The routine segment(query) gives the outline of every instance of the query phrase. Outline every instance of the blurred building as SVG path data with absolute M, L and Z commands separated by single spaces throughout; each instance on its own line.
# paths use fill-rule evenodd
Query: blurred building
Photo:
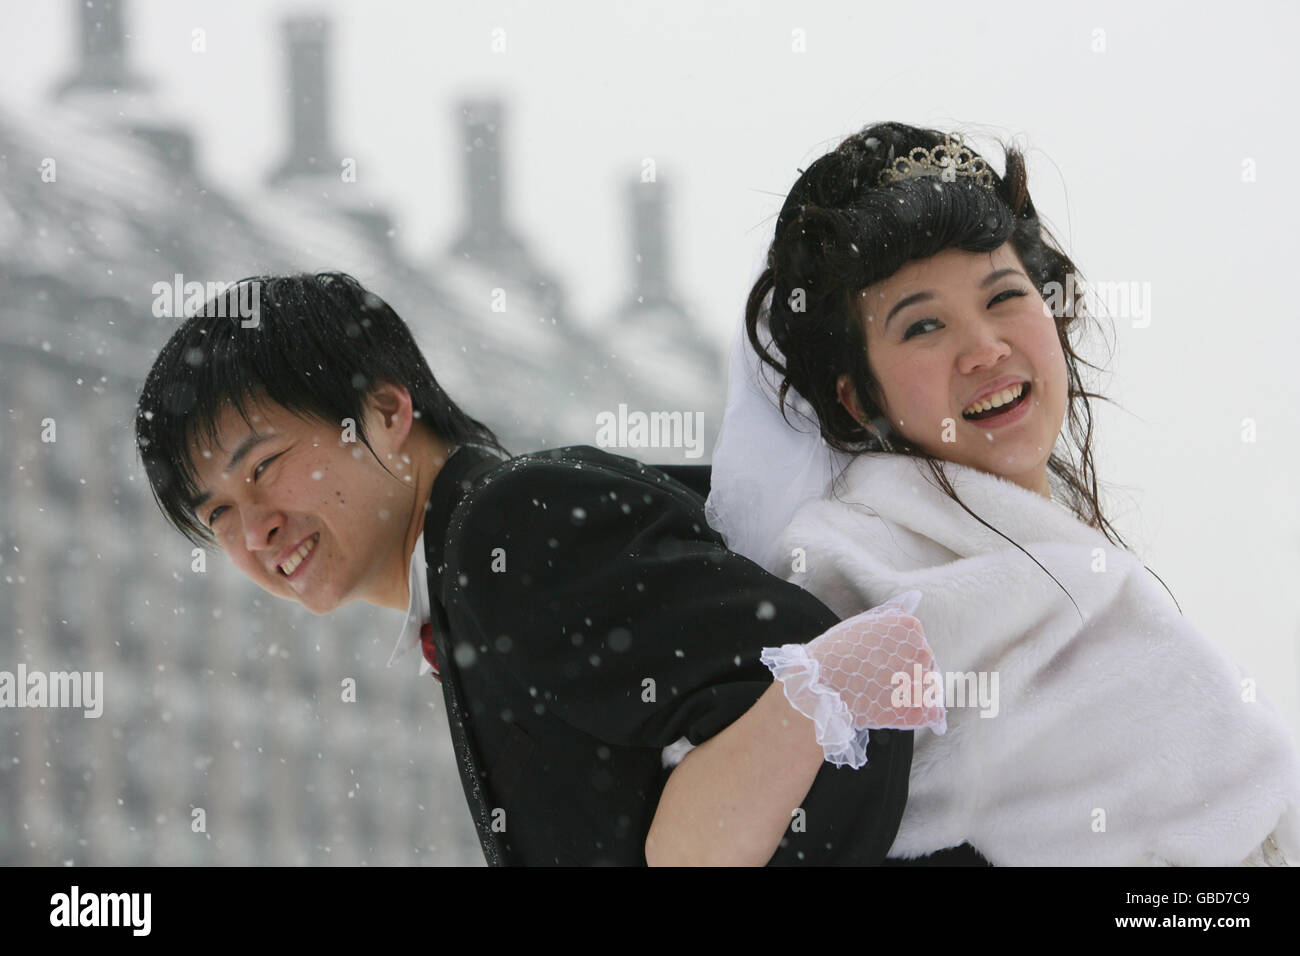
M 129 62 L 127 9 L 114 0 L 76 2 L 80 61 L 53 84 L 48 112 L 36 123 L 0 118 L 0 670 L 103 671 L 104 716 L 87 720 L 78 709 L 0 710 L 0 864 L 482 864 L 454 762 L 439 688 L 412 660 L 401 668 L 385 668 L 402 616 L 358 605 L 322 619 L 257 590 L 215 553 L 196 574 L 189 543 L 166 527 L 148 492 L 132 441 L 134 402 L 153 358 L 179 320 L 153 316 L 153 285 L 181 273 L 187 281 L 230 281 L 252 274 L 324 269 L 348 271 L 387 301 L 412 327 L 440 381 L 469 413 L 491 425 L 512 452 L 597 441 L 596 416 L 619 408 L 702 413 L 704 459 L 670 448 L 610 448 L 652 462 L 707 460 L 722 409 L 722 362 L 680 303 L 670 280 L 665 195 L 660 183 L 636 183 L 628 196 L 630 295 L 593 334 L 567 314 L 563 283 L 509 223 L 507 109 L 493 98 L 460 103 L 454 111 L 465 145 L 463 225 L 433 261 L 409 262 L 394 248 L 389 215 L 373 194 L 342 178 L 330 106 L 329 24 L 298 18 L 284 24 L 291 121 L 283 156 L 256 195 L 232 195 L 203 175 L 191 130 L 161 114 Z M 340 685 L 355 678 L 357 701 L 344 702 Z

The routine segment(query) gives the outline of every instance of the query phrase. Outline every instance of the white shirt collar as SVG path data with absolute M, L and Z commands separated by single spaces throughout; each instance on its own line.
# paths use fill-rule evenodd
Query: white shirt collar
M 422 531 L 414 547 L 409 566 L 409 588 L 410 598 L 407 615 L 387 666 L 392 667 L 399 658 L 408 656 L 413 649 L 422 645 L 420 634 L 423 624 L 431 621 L 432 614 L 428 591 L 427 564 L 424 545 L 424 532 Z M 420 677 L 434 670 L 420 650 Z M 446 461 L 450 460 L 464 445 L 457 444 L 450 448 Z
M 420 632 L 423 624 L 431 620 L 431 610 L 428 592 L 427 567 L 424 544 L 424 532 L 420 533 L 410 560 L 409 573 L 410 601 L 406 617 L 387 666 L 392 667 L 398 659 L 409 655 L 412 650 L 421 647 Z M 433 669 L 420 651 L 420 676 L 430 673 Z

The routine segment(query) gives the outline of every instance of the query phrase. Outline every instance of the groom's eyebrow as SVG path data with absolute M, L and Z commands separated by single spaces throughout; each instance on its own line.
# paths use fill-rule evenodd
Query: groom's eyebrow
M 931 290 L 926 290 L 908 296 L 899 301 L 890 311 L 883 326 L 886 330 L 890 321 L 896 313 L 911 304 L 933 298 L 935 293 Z M 1012 274 L 1025 275 L 1020 270 L 1013 268 L 1003 268 L 990 273 L 981 282 L 979 288 L 985 288 L 1007 275 Z
M 273 435 L 250 432 L 237 447 L 222 473 L 229 473 L 258 445 L 270 439 Z M 212 492 L 205 492 L 192 499 L 191 508 L 196 510 L 212 497 Z

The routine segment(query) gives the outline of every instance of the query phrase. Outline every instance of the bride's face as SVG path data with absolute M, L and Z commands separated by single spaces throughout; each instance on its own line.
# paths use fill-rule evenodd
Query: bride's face
M 1009 242 L 990 254 L 948 249 L 928 259 L 909 262 L 890 277 L 862 291 L 858 304 L 864 321 L 868 363 L 884 397 L 885 413 L 897 432 L 930 455 L 1004 477 L 1025 488 L 1049 496 L 1046 465 L 1064 421 L 1068 391 L 1067 365 L 1051 314 Z M 993 418 L 972 420 L 968 408 L 993 385 L 1005 397 L 1002 388 L 1028 382 L 1028 391 Z M 839 378 L 840 401 L 860 421 L 864 415 L 846 374 Z

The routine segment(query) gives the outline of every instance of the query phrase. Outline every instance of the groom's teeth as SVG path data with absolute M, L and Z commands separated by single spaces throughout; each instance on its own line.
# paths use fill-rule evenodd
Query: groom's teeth
M 316 535 L 309 539 L 280 566 L 281 571 L 286 575 L 291 575 L 301 562 L 312 549 L 316 542 Z

